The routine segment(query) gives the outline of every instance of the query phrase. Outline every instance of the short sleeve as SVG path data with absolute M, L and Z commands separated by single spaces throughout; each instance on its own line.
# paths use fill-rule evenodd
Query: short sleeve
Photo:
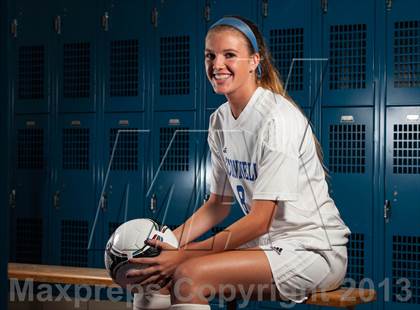
M 233 197 L 234 195 L 232 189 L 230 185 L 225 166 L 224 161 L 219 150 L 220 146 L 218 146 L 216 141 L 217 137 L 214 135 L 214 131 L 209 127 L 208 136 L 208 143 L 211 155 L 211 162 L 210 185 L 210 191 L 211 193 L 225 197 Z
M 299 164 L 298 150 L 295 126 L 289 121 L 282 122 L 282 118 L 277 118 L 269 121 L 262 132 L 260 154 L 257 164 L 258 170 L 258 174 L 252 199 L 284 201 L 293 201 L 298 199 L 298 186 Z

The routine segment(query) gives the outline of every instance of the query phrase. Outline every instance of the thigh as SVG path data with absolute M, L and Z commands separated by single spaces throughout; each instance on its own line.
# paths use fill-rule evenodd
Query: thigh
M 181 264 L 174 274 L 174 284 L 181 279 L 190 279 L 196 289 L 201 285 L 204 293 L 208 295 L 215 292 L 211 289 L 214 289 L 216 294 L 225 293 L 232 294 L 233 292 L 239 297 L 244 294 L 251 295 L 272 293 L 276 291 L 269 262 L 263 250 L 258 247 L 224 252 L 191 259 Z M 207 292 L 204 288 L 207 287 Z

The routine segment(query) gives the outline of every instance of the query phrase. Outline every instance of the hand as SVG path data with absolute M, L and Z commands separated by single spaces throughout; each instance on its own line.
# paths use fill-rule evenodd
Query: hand
M 151 266 L 142 269 L 130 271 L 127 276 L 131 278 L 138 277 L 146 278 L 138 284 L 145 285 L 156 283 L 162 286 L 166 285 L 170 280 L 177 266 L 186 259 L 184 252 L 164 242 L 154 239 L 148 239 L 145 243 L 150 246 L 155 247 L 161 250 L 161 252 L 157 257 L 147 258 L 133 258 L 129 260 L 130 263 L 139 264 L 146 264 Z

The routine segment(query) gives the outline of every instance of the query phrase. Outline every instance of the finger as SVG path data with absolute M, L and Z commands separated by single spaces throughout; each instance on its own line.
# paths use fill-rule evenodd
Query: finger
M 129 263 L 136 264 L 140 264 L 155 265 L 159 264 L 159 263 L 156 258 L 142 257 L 140 258 L 131 258 L 129 259 Z
M 153 247 L 157 248 L 161 250 L 162 248 L 162 242 L 156 239 L 147 239 L 145 242 L 145 244 L 149 245 Z
M 150 276 L 150 275 L 155 273 L 158 271 L 158 267 L 156 266 L 151 266 L 151 267 L 140 269 L 136 269 L 128 271 L 126 275 L 128 279 L 129 278 L 140 277 Z
M 145 244 L 155 247 L 161 250 L 167 250 L 176 249 L 176 248 L 169 244 L 160 240 L 156 239 L 147 239 L 145 242 Z

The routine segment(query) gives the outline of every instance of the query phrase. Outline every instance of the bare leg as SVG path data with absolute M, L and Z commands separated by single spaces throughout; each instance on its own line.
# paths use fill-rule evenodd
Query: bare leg
M 252 249 L 229 251 L 191 259 L 186 261 L 178 267 L 174 275 L 172 290 L 172 304 L 184 303 L 203 304 L 207 304 L 207 298 L 222 294 L 227 300 L 239 297 L 245 300 L 250 299 L 251 295 L 259 296 L 276 293 L 276 288 L 273 283 L 271 270 L 268 259 L 263 251 L 259 248 L 252 248 Z

